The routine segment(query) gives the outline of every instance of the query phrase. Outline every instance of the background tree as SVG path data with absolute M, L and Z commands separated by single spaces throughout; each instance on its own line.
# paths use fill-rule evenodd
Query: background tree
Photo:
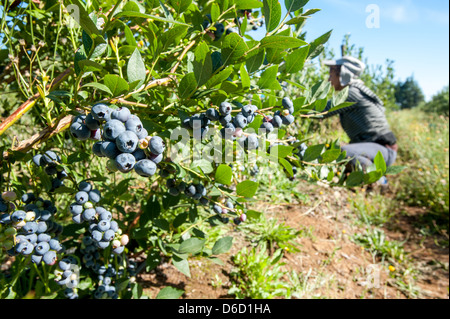
M 445 87 L 439 92 L 432 97 L 431 101 L 426 103 L 421 107 L 424 111 L 429 112 L 435 113 L 442 114 L 446 116 L 449 116 L 449 87 L 448 85 Z
M 415 79 L 411 76 L 406 79 L 405 82 L 398 82 L 395 87 L 395 95 L 396 103 L 403 109 L 413 108 L 419 106 L 424 100 L 424 96 L 422 90 Z

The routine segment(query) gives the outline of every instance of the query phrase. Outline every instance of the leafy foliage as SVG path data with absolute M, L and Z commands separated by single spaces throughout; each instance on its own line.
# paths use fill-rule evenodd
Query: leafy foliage
M 426 112 L 430 113 L 434 113 L 441 114 L 448 117 L 449 115 L 449 87 L 448 85 L 432 97 L 431 101 L 428 102 L 423 104 L 420 108 Z
M 424 100 L 424 96 L 422 91 L 417 83 L 412 76 L 407 78 L 404 83 L 398 82 L 395 88 L 395 93 L 396 103 L 403 109 L 413 108 L 419 106 Z
M 287 178 L 300 177 L 310 182 L 321 181 L 331 186 L 352 187 L 374 182 L 387 172 L 383 157 L 379 157 L 370 171 L 348 176 L 344 173 L 347 160 L 336 143 L 302 146 L 313 132 L 302 131 L 317 110 L 324 107 L 328 98 L 332 98 L 337 108 L 343 105 L 346 96 L 333 93 L 328 82 L 309 76 L 311 72 L 306 66 L 323 51 L 331 30 L 307 44 L 302 29 L 305 21 L 318 10 L 302 11 L 307 1 L 284 1 L 288 11 L 283 19 L 279 1 L 230 0 L 217 3 L 204 0 L 157 1 L 55 1 L 25 1 L 19 6 L 4 3 L 0 55 L 2 96 L 0 100 L 1 111 L 5 118 L 0 124 L 0 166 L 0 189 L 21 195 L 31 191 L 38 196 L 48 195 L 57 206 L 55 216 L 65 227 L 62 234 L 64 243 L 82 268 L 77 290 L 80 298 L 103 297 L 103 280 L 85 266 L 90 245 L 85 242 L 90 229 L 73 223 L 69 210 L 71 199 L 81 181 L 89 181 L 102 191 L 102 205 L 110 209 L 121 230 L 130 240 L 121 257 L 111 256 L 108 249 L 95 257 L 109 269 L 121 269 L 110 276 L 118 298 L 142 298 L 142 287 L 135 282 L 137 272 L 153 269 L 167 259 L 184 275 L 190 276 L 189 258 L 206 258 L 219 263 L 218 255 L 229 252 L 233 238 L 216 233 L 216 228 L 231 228 L 230 217 L 236 225 L 246 221 L 249 206 L 260 188 L 260 183 L 252 179 L 251 169 L 256 158 L 262 165 L 272 165 Z M 113 111 L 125 106 L 140 119 L 149 137 L 161 136 L 169 147 L 158 165 L 158 174 L 145 177 L 132 173 L 115 173 L 107 159 L 93 155 L 94 135 L 79 142 L 68 130 L 72 122 L 91 114 L 91 107 L 99 102 L 106 103 Z M 232 113 L 243 112 L 243 107 L 250 104 L 256 106 L 255 117 L 241 133 L 248 137 L 273 115 L 288 111 L 292 121 L 281 127 L 271 138 L 263 132 L 256 133 L 261 149 L 239 151 L 239 142 L 227 140 L 217 150 L 221 160 L 213 163 L 205 158 L 191 160 L 193 153 L 206 153 L 205 148 L 212 139 L 198 139 L 188 134 L 188 144 L 183 146 L 189 159 L 177 160 L 170 151 L 176 148 L 178 140 L 172 137 L 188 120 L 224 103 L 233 104 Z M 11 278 L 1 277 L 1 298 L 24 298 L 35 283 L 35 298 L 62 298 L 65 290 L 54 283 L 56 266 L 29 268 L 29 259 L 20 257 L 15 260 L 11 269 L 15 275 Z M 276 296 L 286 291 L 278 271 L 268 271 L 266 266 L 276 268 L 282 253 L 278 252 L 270 260 L 253 251 L 254 266 L 263 267 L 254 281 L 273 279 L 269 293 L 250 292 L 251 296 Z M 60 156 L 56 166 L 68 174 L 56 190 L 45 171 L 30 165 L 34 153 L 52 149 Z M 248 32 L 263 16 L 266 33 L 261 40 L 254 39 Z M 172 184 L 195 187 L 198 198 L 174 191 Z M 179 290 L 168 288 L 160 293 L 159 298 L 176 298 L 182 295 Z M 290 231 L 275 240 L 280 245 L 287 245 L 295 233 Z M 231 162 L 222 163 L 228 145 L 233 156 Z M 284 97 L 292 97 L 293 105 L 283 106 Z M 238 153 L 243 156 L 236 166 Z M 21 205 L 20 196 L 13 204 Z

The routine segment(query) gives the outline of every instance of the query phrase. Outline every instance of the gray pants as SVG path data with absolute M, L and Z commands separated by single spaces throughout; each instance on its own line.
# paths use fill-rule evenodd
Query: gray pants
M 382 154 L 387 166 L 391 166 L 396 160 L 397 152 L 391 149 L 381 145 L 377 143 L 369 142 L 365 142 L 363 143 L 353 143 L 341 146 L 341 149 L 346 151 L 347 157 L 352 157 L 351 163 L 353 167 L 359 162 L 364 170 L 368 167 L 373 164 L 374 159 L 378 152 L 380 151 Z

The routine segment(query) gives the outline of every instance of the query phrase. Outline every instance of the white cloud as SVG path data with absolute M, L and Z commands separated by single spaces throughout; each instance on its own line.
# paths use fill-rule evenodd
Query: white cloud
M 405 0 L 398 4 L 390 4 L 383 8 L 381 12 L 384 17 L 398 24 L 414 22 L 418 20 L 420 16 L 418 8 L 409 0 Z
M 416 4 L 411 0 L 404 0 L 396 4 L 390 3 L 382 9 L 382 13 L 383 17 L 395 23 L 402 24 L 412 23 L 419 22 L 424 22 L 442 25 L 447 26 L 449 25 L 449 15 L 448 11 L 440 11 L 432 9 L 428 7 L 421 7 L 417 4 Z

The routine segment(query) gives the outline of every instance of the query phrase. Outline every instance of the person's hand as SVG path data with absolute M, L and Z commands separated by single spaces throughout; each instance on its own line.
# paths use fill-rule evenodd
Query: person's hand
M 385 145 L 386 147 L 391 149 L 395 151 L 396 152 L 398 152 L 398 144 L 393 144 L 395 145 Z

